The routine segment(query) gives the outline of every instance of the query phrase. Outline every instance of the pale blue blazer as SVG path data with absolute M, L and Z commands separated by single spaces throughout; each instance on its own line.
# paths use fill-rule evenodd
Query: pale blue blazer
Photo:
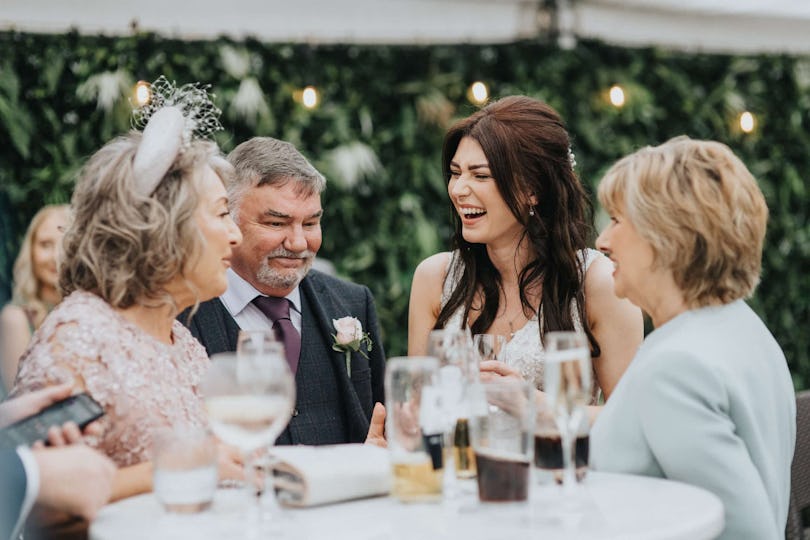
M 591 433 L 591 464 L 594 469 L 669 478 L 702 487 L 718 496 L 725 506 L 725 529 L 720 539 L 783 540 L 789 501 L 791 465 L 795 442 L 795 393 L 783 352 L 761 320 L 742 300 L 727 305 L 690 310 L 667 322 L 648 336 L 599 415 Z

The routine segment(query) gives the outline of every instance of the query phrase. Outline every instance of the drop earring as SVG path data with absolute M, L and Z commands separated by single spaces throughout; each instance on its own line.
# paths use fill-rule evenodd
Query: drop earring
M 529 214 L 529 216 L 534 216 L 535 214 L 535 212 L 533 207 L 530 207 Z

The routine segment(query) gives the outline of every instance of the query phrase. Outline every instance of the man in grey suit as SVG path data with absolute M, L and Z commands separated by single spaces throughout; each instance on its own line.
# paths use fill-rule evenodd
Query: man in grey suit
M 347 282 L 311 269 L 314 258 L 321 245 L 321 193 L 325 187 L 325 178 L 289 143 L 266 137 L 256 137 L 237 146 L 227 158 L 236 169 L 236 178 L 228 185 L 229 207 L 243 235 L 243 242 L 234 250 L 227 273 L 228 289 L 221 297 L 201 304 L 189 322 L 186 313 L 179 316 L 210 354 L 235 350 L 239 330 L 273 329 L 285 342 L 288 358 L 296 380 L 296 405 L 291 421 L 278 440 L 278 444 L 330 444 L 367 441 L 384 444 L 383 432 L 384 414 L 383 401 L 384 356 L 373 297 L 367 287 Z M 355 317 L 372 342 L 370 350 L 365 346 L 347 362 L 344 352 L 333 350 L 335 330 L 333 320 Z M 280 308 L 284 315 L 273 313 Z

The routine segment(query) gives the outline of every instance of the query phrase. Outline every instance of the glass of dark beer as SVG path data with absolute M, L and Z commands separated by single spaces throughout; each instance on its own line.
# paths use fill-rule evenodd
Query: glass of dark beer
M 547 402 L 537 406 L 534 436 L 534 465 L 539 472 L 538 477 L 541 483 L 556 481 L 560 485 L 563 481 L 563 470 L 564 466 L 562 438 L 553 411 Z M 584 415 L 576 434 L 575 447 L 575 453 L 576 475 L 577 481 L 582 481 L 587 473 L 589 453 L 589 422 Z
M 506 379 L 501 381 L 484 383 L 483 388 L 487 403 L 486 414 L 473 417 L 471 421 L 472 443 L 476 461 L 479 499 L 482 503 L 527 501 L 529 491 L 530 465 L 533 455 L 533 437 L 535 408 L 532 389 L 524 380 Z

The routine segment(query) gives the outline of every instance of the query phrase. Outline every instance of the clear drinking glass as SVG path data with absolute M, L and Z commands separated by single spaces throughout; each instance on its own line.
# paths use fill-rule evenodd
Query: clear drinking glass
M 152 455 L 153 467 L 154 493 L 167 512 L 180 513 L 196 513 L 210 508 L 217 486 L 217 450 L 215 441 L 209 432 L 202 427 L 188 426 L 175 426 L 157 430 L 153 435 Z
M 440 401 L 440 413 L 443 417 L 445 438 L 445 498 L 452 499 L 458 495 L 457 478 L 466 479 L 476 477 L 475 461 L 469 439 L 469 415 L 466 400 L 469 384 L 478 380 L 478 367 L 468 329 L 444 329 L 430 331 L 428 343 L 428 354 L 439 360 L 439 370 L 437 383 Z
M 586 410 L 590 396 L 591 382 L 591 371 L 590 350 L 586 334 L 579 332 L 549 332 L 545 339 L 546 348 L 544 390 L 560 433 L 563 453 L 563 486 L 567 492 L 574 491 L 576 484 L 576 447 L 575 443 L 579 428 L 586 414 Z
M 442 422 L 436 410 L 438 403 L 438 392 L 435 384 L 438 371 L 438 361 L 432 357 L 397 357 L 388 359 L 385 374 L 386 418 L 386 432 L 392 467 L 393 481 L 391 495 L 403 502 L 427 502 L 441 500 L 442 493 L 443 459 Z
M 441 367 L 451 366 L 460 373 L 463 379 L 468 380 L 477 379 L 477 365 L 470 353 L 472 345 L 469 329 L 439 329 L 429 332 L 427 354 L 438 359 Z
M 538 478 L 541 483 L 548 483 L 556 481 L 560 485 L 563 481 L 563 445 L 559 427 L 557 423 L 555 410 L 547 400 L 537 406 L 534 434 L 534 464 L 538 472 Z M 575 450 L 576 477 L 579 482 L 584 478 L 587 472 L 589 453 L 589 424 L 587 415 L 583 415 L 581 422 L 575 436 Z
M 212 356 L 210 366 L 202 384 L 202 390 L 212 431 L 221 440 L 240 449 L 244 457 L 246 483 L 248 487 L 250 498 L 255 500 L 255 517 L 248 520 L 255 524 L 261 514 L 259 498 L 255 496 L 257 487 L 254 457 L 270 447 L 290 420 L 295 402 L 295 385 L 281 343 L 275 343 L 260 353 L 250 354 L 221 353 Z M 275 496 L 272 488 L 268 490 L 268 496 Z
M 528 500 L 530 471 L 533 452 L 534 406 L 534 389 L 525 381 L 509 378 L 481 384 L 486 400 L 486 414 L 473 416 L 471 420 L 472 443 L 477 464 L 477 474 L 479 498 L 480 502 L 519 502 Z

